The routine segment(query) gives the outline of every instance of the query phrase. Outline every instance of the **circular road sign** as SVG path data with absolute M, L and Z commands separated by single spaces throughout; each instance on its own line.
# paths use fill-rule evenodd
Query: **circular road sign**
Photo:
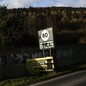
M 47 41 L 49 38 L 49 32 L 47 30 L 43 30 L 41 34 L 41 38 L 43 41 Z

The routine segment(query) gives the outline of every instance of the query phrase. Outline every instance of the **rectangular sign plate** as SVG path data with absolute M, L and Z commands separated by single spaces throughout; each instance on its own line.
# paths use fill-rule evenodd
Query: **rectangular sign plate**
M 50 41 L 46 42 L 40 43 L 40 49 L 42 50 L 43 49 L 47 49 L 54 48 L 54 44 L 53 41 Z

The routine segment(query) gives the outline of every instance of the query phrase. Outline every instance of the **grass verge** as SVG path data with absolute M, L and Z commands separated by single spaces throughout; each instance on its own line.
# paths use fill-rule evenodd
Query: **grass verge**
M 73 67 L 64 68 L 60 70 L 59 70 L 56 72 L 52 71 L 54 72 L 50 72 L 44 73 L 42 76 L 41 74 L 33 76 L 27 76 L 19 78 L 13 79 L 8 79 L 0 82 L 0 86 L 26 86 L 28 83 L 28 85 L 36 83 L 42 81 L 50 79 L 56 77 L 60 76 L 73 72 L 86 69 L 86 64 L 82 65 L 80 65 Z

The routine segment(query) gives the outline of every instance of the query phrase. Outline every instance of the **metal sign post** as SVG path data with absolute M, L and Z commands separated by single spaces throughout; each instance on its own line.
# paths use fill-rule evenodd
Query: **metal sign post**
M 45 57 L 45 53 L 43 48 L 43 57 Z
M 49 49 L 50 55 L 51 57 L 51 49 Z

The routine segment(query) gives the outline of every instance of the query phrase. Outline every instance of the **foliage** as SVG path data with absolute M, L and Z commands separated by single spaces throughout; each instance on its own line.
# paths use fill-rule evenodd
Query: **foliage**
M 47 80 L 52 78 L 61 76 L 67 74 L 72 73 L 77 71 L 84 70 L 86 69 L 86 64 L 81 64 L 83 65 L 78 65 L 70 67 L 70 66 L 66 68 L 62 68 L 62 70 L 60 67 L 60 70 L 59 68 L 57 72 L 53 71 L 51 72 L 47 72 L 45 75 L 45 73 L 42 75 L 38 74 L 35 76 L 27 76 L 19 78 L 14 79 L 10 79 L 6 80 L 0 82 L 0 86 L 23 86 L 32 84 L 42 81 Z
M 49 73 L 42 75 L 38 75 L 29 77 L 27 76 L 28 77 L 23 77 L 14 79 L 10 79 L 6 80 L 0 82 L 0 86 L 24 86 L 28 84 L 28 85 L 31 84 L 45 80 L 53 77 L 56 75 L 56 72 L 49 72 Z M 34 78 L 35 78 L 35 79 L 34 80 Z
M 31 46 L 38 46 L 38 42 L 37 31 L 43 29 L 47 29 L 45 28 L 52 27 L 54 29 L 55 43 L 62 44 L 63 37 L 63 35 L 66 42 L 66 43 L 63 42 L 63 44 L 70 44 L 69 43 L 70 40 L 72 45 L 73 44 L 78 43 L 78 44 L 82 43 L 86 43 L 86 40 L 84 40 L 85 36 L 86 35 L 82 33 L 85 33 L 86 25 L 86 8 L 74 8 L 58 7 L 54 7 L 48 8 L 50 7 L 44 8 L 32 8 L 34 7 L 27 8 L 9 9 L 8 9 L 5 7 L 0 7 L 0 48 L 15 48 Z M 64 36 L 65 32 L 66 31 L 67 36 Z M 81 38 L 83 38 L 84 41 L 82 42 Z M 58 36 L 62 38 L 59 40 Z M 70 39 L 69 35 L 70 36 L 71 35 L 71 39 Z M 76 38 L 75 41 L 73 39 Z M 61 42 L 58 41 L 62 40 L 61 41 Z M 72 39 L 73 41 L 71 41 Z M 70 33 L 71 31 L 71 34 Z

